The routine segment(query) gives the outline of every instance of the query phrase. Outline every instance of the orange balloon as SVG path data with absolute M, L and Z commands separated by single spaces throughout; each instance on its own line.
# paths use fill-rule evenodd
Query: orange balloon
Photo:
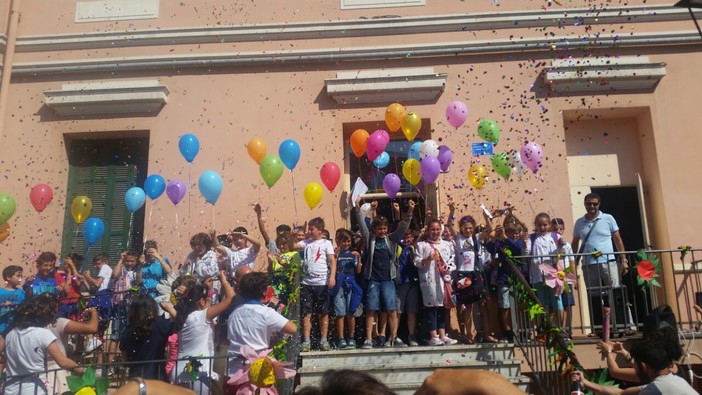
M 401 121 L 405 114 L 405 108 L 398 103 L 394 103 L 387 107 L 385 115 L 385 120 L 390 132 L 395 132 L 399 130 L 401 126 Z
M 9 223 L 5 223 L 1 225 L 0 226 L 0 243 L 4 242 L 9 236 L 10 234 L 10 230 Z
M 265 144 L 263 140 L 257 137 L 250 140 L 247 145 L 247 150 L 249 155 L 256 163 L 260 165 L 263 159 L 267 153 L 267 149 Z
M 369 137 L 369 133 L 363 129 L 356 129 L 352 134 L 350 140 L 350 144 L 354 153 L 357 158 L 361 158 L 366 151 L 366 143 Z

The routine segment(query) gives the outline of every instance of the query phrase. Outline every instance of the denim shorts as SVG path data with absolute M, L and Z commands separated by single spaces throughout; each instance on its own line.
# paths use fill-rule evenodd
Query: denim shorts
M 551 308 L 555 310 L 559 311 L 563 310 L 563 304 L 561 298 L 556 296 L 553 288 L 548 287 L 547 285 L 542 282 L 534 284 L 534 287 L 537 291 L 537 296 L 542 305 L 547 311 Z
M 393 280 L 383 281 L 377 281 L 369 280 L 366 287 L 365 294 L 366 299 L 365 308 L 366 311 L 396 311 L 397 307 L 396 303 L 397 299 L 395 283 Z
M 568 294 L 564 291 L 561 295 L 562 305 L 565 306 L 574 306 L 575 304 L 575 300 L 573 290 L 573 285 L 569 283 L 567 285 L 570 292 Z
M 343 289 L 339 289 L 334 296 L 333 300 L 334 310 L 334 314 L 337 316 L 352 316 L 355 312 L 349 311 L 349 306 L 351 302 L 352 293 L 350 292 L 345 293 Z

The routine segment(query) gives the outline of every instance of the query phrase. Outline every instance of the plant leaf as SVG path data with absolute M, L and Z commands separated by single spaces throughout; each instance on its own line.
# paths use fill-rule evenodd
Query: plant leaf
M 104 395 L 108 393 L 108 391 L 109 381 L 104 379 L 100 379 L 96 381 L 95 386 L 96 391 L 97 395 Z
M 67 384 L 71 392 L 76 392 L 81 389 L 84 385 L 83 384 L 83 380 L 81 376 L 73 375 L 66 377 Z
M 655 279 L 651 279 L 650 282 L 653 285 L 657 287 L 661 287 L 661 284 L 654 278 Z
M 82 380 L 83 386 L 89 386 L 93 387 L 95 384 L 95 372 L 92 367 L 87 367 L 84 372 L 82 376 Z

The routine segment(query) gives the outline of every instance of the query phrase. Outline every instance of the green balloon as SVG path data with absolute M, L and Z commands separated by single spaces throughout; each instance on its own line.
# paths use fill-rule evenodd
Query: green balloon
M 11 196 L 4 194 L 0 194 L 0 224 L 3 224 L 12 217 L 16 210 L 16 205 L 15 200 Z
M 505 179 L 509 179 L 511 172 L 511 168 L 509 165 L 509 157 L 505 152 L 501 152 L 495 154 L 491 159 L 492 166 L 495 172 L 501 177 Z
M 488 119 L 482 119 L 478 126 L 478 134 L 483 140 L 497 144 L 499 140 L 500 136 L 500 129 L 496 122 L 492 120 Z
M 262 159 L 260 166 L 260 173 L 262 178 L 269 188 L 273 187 L 275 184 L 281 177 L 283 173 L 284 169 L 283 163 L 277 155 L 269 154 Z

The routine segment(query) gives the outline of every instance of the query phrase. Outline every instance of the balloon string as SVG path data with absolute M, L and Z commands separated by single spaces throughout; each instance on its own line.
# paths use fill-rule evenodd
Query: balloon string
M 133 222 L 134 216 L 134 212 L 131 212 L 130 215 L 129 227 L 127 245 L 127 249 L 130 249 L 131 245 L 132 229 Z
M 297 199 L 297 195 L 294 178 L 294 173 L 291 169 L 290 171 L 291 173 L 292 185 L 293 197 L 293 201 L 295 213 L 295 221 L 294 223 L 296 226 L 299 225 L 299 221 L 297 204 L 296 203 Z
M 189 221 L 192 218 L 191 213 L 191 191 L 192 187 L 191 183 L 191 179 L 192 163 L 190 162 L 188 166 L 188 213 L 188 217 Z
M 336 224 L 336 215 L 334 201 L 332 196 L 331 209 L 332 207 L 332 217 L 334 226 L 334 230 L 336 230 L 337 229 Z
M 216 230 L 215 213 L 215 206 L 213 203 L 212 208 L 212 229 L 215 230 Z

